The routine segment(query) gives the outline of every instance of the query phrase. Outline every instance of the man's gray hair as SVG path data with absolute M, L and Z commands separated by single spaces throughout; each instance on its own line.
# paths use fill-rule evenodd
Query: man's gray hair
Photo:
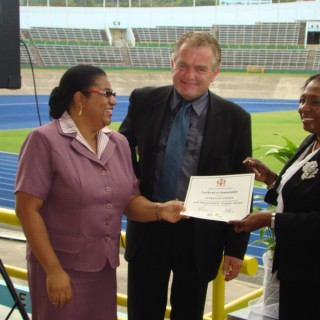
M 181 46 L 186 43 L 189 45 L 196 47 L 209 46 L 212 48 L 214 54 L 213 69 L 214 71 L 221 66 L 221 48 L 219 43 L 211 34 L 207 32 L 198 31 L 194 31 L 183 34 L 177 41 L 173 50 L 172 57 L 173 63 L 177 60 Z

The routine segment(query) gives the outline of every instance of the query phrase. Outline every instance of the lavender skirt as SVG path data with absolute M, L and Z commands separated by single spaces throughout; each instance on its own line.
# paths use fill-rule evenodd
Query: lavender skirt
M 116 294 L 117 290 L 116 279 L 116 270 L 107 265 L 104 269 L 98 272 L 80 272 L 67 270 L 71 279 L 73 294 L 73 299 L 69 304 L 61 308 L 53 306 L 50 302 L 48 298 L 46 286 L 46 275 L 39 263 L 35 262 L 28 262 L 28 276 L 30 292 L 32 312 L 32 320 L 86 320 L 90 319 L 99 320 L 117 320 L 117 311 Z

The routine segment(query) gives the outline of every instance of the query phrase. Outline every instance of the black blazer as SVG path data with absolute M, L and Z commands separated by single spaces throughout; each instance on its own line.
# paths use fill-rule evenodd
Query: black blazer
M 320 281 L 318 257 L 320 250 L 320 172 L 310 179 L 302 179 L 302 167 L 288 181 L 282 190 L 284 206 L 283 210 L 284 214 L 277 214 L 275 224 L 276 246 L 273 270 L 278 270 L 278 278 L 291 281 Z M 281 180 L 283 174 L 316 138 L 314 134 L 309 136 L 303 141 L 295 155 L 288 162 L 281 171 L 273 189 L 269 190 L 266 196 L 265 200 L 270 203 L 276 205 L 278 194 L 276 190 Z M 320 151 L 308 161 L 316 161 L 320 171 Z
M 246 157 L 251 156 L 252 149 L 251 138 L 251 122 L 250 115 L 237 105 L 209 92 L 209 103 L 203 141 L 201 149 L 198 170 L 198 175 L 212 175 L 237 174 L 246 172 L 242 162 Z M 140 189 L 142 194 L 151 200 L 154 178 L 156 152 L 159 139 L 161 126 L 173 92 L 173 86 L 163 86 L 165 87 L 153 88 L 149 87 L 133 91 L 130 97 L 130 103 L 128 113 L 121 126 L 119 132 L 126 136 L 130 144 L 135 172 L 140 181 Z M 194 219 L 194 251 L 199 274 L 204 279 L 209 281 L 215 278 L 220 265 L 223 254 L 243 259 L 246 249 L 249 235 L 246 233 L 236 234 L 232 226 L 222 222 L 218 222 L 201 219 Z M 127 245 L 125 256 L 128 261 L 135 255 L 148 232 L 149 223 L 140 223 L 128 221 L 127 232 Z

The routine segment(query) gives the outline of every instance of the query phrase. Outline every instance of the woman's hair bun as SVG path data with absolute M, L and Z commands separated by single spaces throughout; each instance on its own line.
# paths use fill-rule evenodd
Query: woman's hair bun
M 65 100 L 61 91 L 60 87 L 57 86 L 52 90 L 49 98 L 50 116 L 55 119 L 59 119 L 66 110 L 65 101 Z

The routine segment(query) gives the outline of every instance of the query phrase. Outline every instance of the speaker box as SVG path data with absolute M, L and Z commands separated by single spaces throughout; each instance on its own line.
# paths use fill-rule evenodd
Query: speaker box
M 15 89 L 21 88 L 20 52 L 20 31 L 19 0 L 0 0 L 0 88 Z

